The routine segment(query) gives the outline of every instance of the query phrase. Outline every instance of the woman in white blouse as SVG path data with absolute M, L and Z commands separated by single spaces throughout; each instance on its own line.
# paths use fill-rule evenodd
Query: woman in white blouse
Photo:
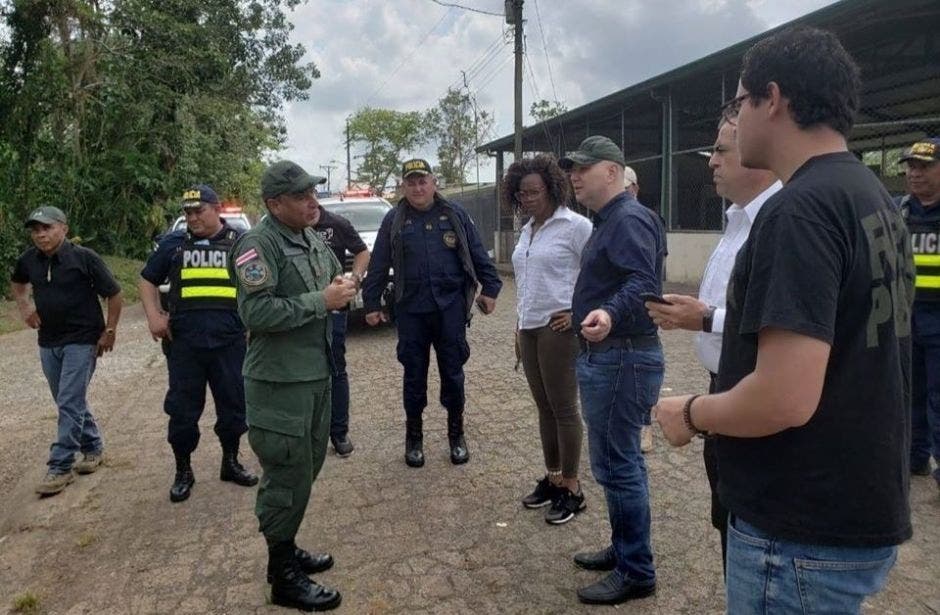
M 547 522 L 555 525 L 566 523 L 585 507 L 578 476 L 583 431 L 577 404 L 578 395 L 575 367 L 578 345 L 571 323 L 571 301 L 580 266 L 581 253 L 593 229 L 590 220 L 566 208 L 569 186 L 568 179 L 552 156 L 540 155 L 513 163 L 507 170 L 502 186 L 503 200 L 531 219 L 524 226 L 512 256 L 516 282 L 519 343 L 524 371 L 539 413 L 540 436 L 547 474 L 539 480 L 534 491 L 522 499 L 523 506 L 534 509 L 552 504 L 545 516 Z

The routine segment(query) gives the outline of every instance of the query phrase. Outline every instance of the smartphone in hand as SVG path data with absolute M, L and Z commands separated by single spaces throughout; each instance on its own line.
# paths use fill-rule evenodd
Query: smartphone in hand
M 654 293 L 650 293 L 640 293 L 640 298 L 645 302 L 649 302 L 661 304 L 666 305 L 673 305 L 672 303 L 666 300 L 662 297 Z

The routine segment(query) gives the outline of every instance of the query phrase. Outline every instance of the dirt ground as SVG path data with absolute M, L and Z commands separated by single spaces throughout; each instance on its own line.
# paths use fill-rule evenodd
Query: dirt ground
M 412 470 L 403 463 L 403 415 L 394 330 L 356 328 L 349 335 L 349 368 L 352 391 L 351 435 L 357 450 L 348 460 L 329 455 L 297 540 L 304 547 L 332 551 L 338 564 L 318 579 L 341 589 L 344 599 L 338 613 L 606 613 L 610 608 L 579 605 L 574 590 L 599 576 L 573 567 L 572 553 L 605 545 L 609 530 L 602 493 L 590 476 L 586 450 L 581 472 L 589 508 L 566 526 L 547 526 L 540 511 L 525 511 L 518 502 L 542 473 L 535 412 L 522 373 L 513 371 L 512 341 L 514 289 L 509 278 L 494 316 L 475 318 L 469 334 L 472 354 L 467 370 L 469 465 L 452 467 L 447 456 L 445 414 L 435 403 L 425 411 L 427 466 Z M 264 580 L 265 550 L 253 513 L 255 491 L 218 481 L 219 446 L 211 430 L 214 412 L 209 407 L 202 421 L 203 440 L 193 459 L 197 481 L 189 501 L 172 505 L 167 498 L 173 470 L 162 405 L 166 382 L 165 364 L 158 345 L 150 340 L 139 304 L 126 309 L 115 352 L 100 362 L 89 396 L 106 440 L 107 464 L 96 474 L 80 477 L 59 496 L 40 500 L 32 491 L 41 476 L 57 418 L 39 363 L 34 331 L 0 336 L 0 611 L 12 608 L 15 597 L 31 592 L 45 613 L 277 613 L 279 609 L 268 605 Z M 658 587 L 656 596 L 621 607 L 637 613 L 721 613 L 724 607 L 718 539 L 708 522 L 708 498 L 699 442 L 680 450 L 670 449 L 657 434 L 656 449 L 648 455 Z M 916 534 L 902 549 L 886 590 L 865 606 L 868 613 L 940 613 L 940 496 L 931 478 L 914 477 L 910 494 Z M 690 333 L 672 332 L 663 335 L 668 362 L 664 394 L 701 392 L 707 383 L 692 351 Z M 432 368 L 430 399 L 437 400 L 436 371 Z M 244 445 L 246 464 L 257 471 L 257 462 Z

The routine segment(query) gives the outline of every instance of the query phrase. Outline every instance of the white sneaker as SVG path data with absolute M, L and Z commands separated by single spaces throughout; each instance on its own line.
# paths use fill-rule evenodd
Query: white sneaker
M 654 447 L 653 440 L 652 426 L 644 426 L 641 431 L 641 440 L 640 447 L 642 453 L 647 453 L 653 450 Z

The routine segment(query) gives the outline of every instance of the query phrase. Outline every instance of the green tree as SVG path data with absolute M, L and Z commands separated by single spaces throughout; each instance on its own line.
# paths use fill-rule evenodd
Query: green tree
M 427 142 L 427 136 L 423 126 L 423 120 L 421 112 L 404 112 L 378 108 L 366 107 L 357 111 L 349 120 L 349 139 L 361 153 L 356 156 L 361 159 L 356 175 L 357 181 L 367 183 L 374 191 L 381 191 L 391 176 L 399 171 L 404 153 L 416 150 Z
M 529 115 L 537 123 L 545 121 L 566 113 L 568 110 L 564 104 L 559 102 L 551 102 L 545 99 L 531 103 Z
M 151 231 L 164 224 L 164 217 L 185 186 L 196 181 L 210 182 L 226 197 L 256 202 L 263 155 L 281 146 L 285 135 L 282 113 L 284 102 L 302 99 L 319 74 L 314 64 L 302 64 L 303 48 L 288 41 L 292 27 L 285 17 L 301 0 L 28 0 L 0 0 L 0 193 L 0 238 L 6 237 L 8 224 L 21 224 L 23 214 L 40 202 L 54 203 L 68 210 L 72 232 L 101 252 L 140 256 L 147 250 Z M 0 254 L 0 267 L 7 264 Z
M 434 131 L 438 145 L 439 175 L 448 185 L 462 185 L 465 181 L 467 167 L 476 154 L 475 150 L 492 128 L 494 121 L 492 113 L 478 109 L 475 101 L 470 94 L 457 89 L 450 88 L 435 108 L 427 113 L 427 123 Z

